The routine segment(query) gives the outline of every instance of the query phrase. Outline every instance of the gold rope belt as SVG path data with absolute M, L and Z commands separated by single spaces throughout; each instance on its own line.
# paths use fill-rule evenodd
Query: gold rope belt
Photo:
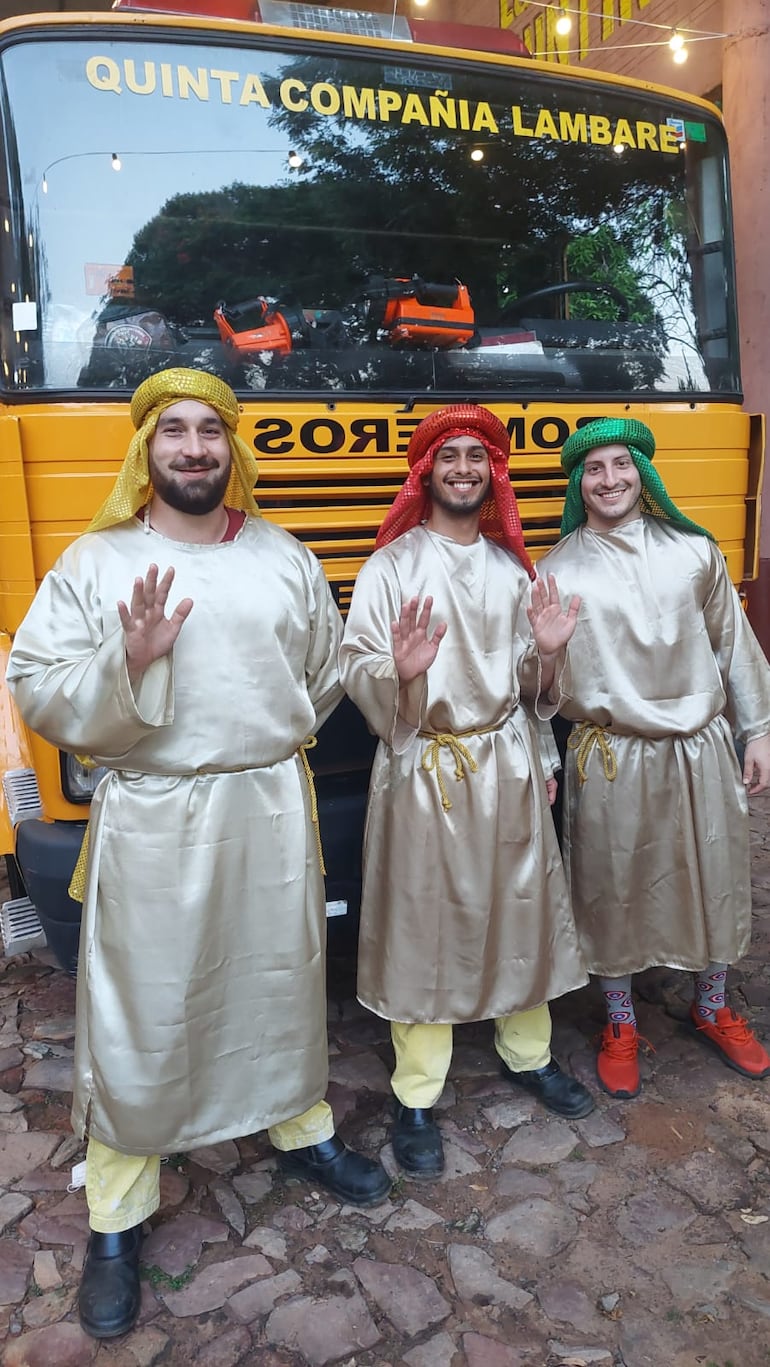
M 586 782 L 588 761 L 594 748 L 598 748 L 602 761 L 605 777 L 610 783 L 615 780 L 617 773 L 617 760 L 608 738 L 608 734 L 601 726 L 584 720 L 570 734 L 567 741 L 567 747 L 576 753 L 576 764 L 580 787 Z
M 466 768 L 469 773 L 477 773 L 478 765 L 467 747 L 461 743 L 463 739 L 478 735 L 488 734 L 500 730 L 505 723 L 497 725 L 466 730 L 458 733 L 436 733 L 420 730 L 417 736 L 430 741 L 422 756 L 421 767 L 427 772 L 435 772 L 444 812 L 451 810 L 452 804 L 447 793 L 440 760 L 441 750 L 444 746 L 450 751 L 455 763 L 454 776 L 457 781 L 464 781 L 466 777 Z
M 298 747 L 297 753 L 302 763 L 309 790 L 311 823 L 313 824 L 321 874 L 325 876 L 326 870 L 322 847 L 317 799 L 313 773 L 306 752 L 317 745 L 317 737 L 311 736 Z M 86 827 L 80 850 L 68 888 L 69 896 L 74 900 L 82 903 L 85 891 L 87 865 L 90 842 L 90 821 Z M 245 767 L 232 770 L 215 772 L 249 772 Z M 88 757 L 77 756 L 81 765 Z M 196 775 L 212 771 L 197 770 Z M 95 767 L 92 760 L 86 767 Z

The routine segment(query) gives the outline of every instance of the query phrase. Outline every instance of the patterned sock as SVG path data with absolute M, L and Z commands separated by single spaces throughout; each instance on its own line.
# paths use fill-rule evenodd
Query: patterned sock
M 695 974 L 694 979 L 696 995 L 695 1002 L 697 1015 L 704 1020 L 715 1021 L 717 1011 L 725 1006 L 725 984 L 728 965 L 716 963 L 710 963 L 705 969 Z
M 636 1026 L 636 1017 L 631 992 L 631 975 L 619 978 L 600 978 L 600 984 L 604 995 L 609 1023 L 625 1024 Z

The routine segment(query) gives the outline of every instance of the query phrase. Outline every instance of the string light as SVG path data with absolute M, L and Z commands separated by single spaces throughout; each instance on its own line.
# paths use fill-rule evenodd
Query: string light
M 120 159 L 117 153 L 113 152 L 111 155 L 111 164 L 113 171 L 119 172 L 122 168 L 122 164 Z
M 292 149 L 288 154 L 287 160 L 290 168 L 297 169 L 303 165 L 304 159 L 301 154 Z
M 481 162 L 484 158 L 484 153 L 482 148 L 478 147 L 474 147 L 470 153 L 470 159 L 475 162 Z
M 670 50 L 675 63 L 682 64 L 688 59 L 687 43 L 728 38 L 730 33 L 692 29 L 671 28 L 669 25 L 636 18 L 626 20 L 629 25 L 636 25 L 668 34 L 667 38 L 638 42 L 622 43 L 616 42 L 598 47 L 588 47 L 581 45 L 579 49 L 559 49 L 562 58 L 577 55 L 584 57 L 590 52 L 604 52 L 610 49 L 650 48 L 667 46 Z M 578 8 L 561 0 L 561 8 L 557 9 L 554 5 L 532 5 L 533 9 L 548 17 L 548 32 L 552 31 L 562 37 L 572 31 L 571 15 L 578 15 L 582 20 L 594 18 L 606 21 L 606 13 Z M 554 14 L 558 14 L 558 18 L 554 19 Z

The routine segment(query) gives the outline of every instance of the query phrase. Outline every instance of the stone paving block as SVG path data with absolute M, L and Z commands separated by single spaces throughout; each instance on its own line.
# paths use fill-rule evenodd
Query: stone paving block
M 659 1275 L 668 1287 L 678 1308 L 689 1309 L 724 1295 L 728 1291 L 735 1276 L 742 1266 L 742 1262 L 726 1260 L 724 1256 L 724 1245 L 716 1244 L 710 1249 L 702 1245 L 698 1251 L 708 1260 L 706 1264 L 689 1260 L 662 1263 Z
M 212 1264 L 198 1272 L 185 1287 L 177 1291 L 159 1289 L 160 1297 L 172 1314 L 178 1317 L 186 1317 L 221 1308 L 230 1297 L 248 1282 L 272 1274 L 272 1266 L 262 1254 L 250 1254 Z
M 467 1177 L 480 1172 L 480 1165 L 476 1159 L 453 1141 L 449 1140 L 444 1143 L 445 1168 L 440 1177 L 436 1179 L 439 1184 L 450 1182 L 462 1177 Z
M 71 1171 L 67 1169 L 53 1170 L 49 1164 L 43 1167 L 36 1168 L 16 1180 L 13 1185 L 15 1191 L 27 1193 L 37 1193 L 57 1191 L 62 1193 L 66 1191 L 71 1181 Z
M 548 1346 L 552 1353 L 569 1362 L 588 1365 L 597 1364 L 612 1364 L 614 1354 L 611 1350 L 603 1346 L 575 1345 L 556 1340 L 549 1340 Z
M 389 1072 L 378 1056 L 371 1052 L 338 1056 L 330 1061 L 329 1077 L 331 1081 L 357 1095 L 366 1090 L 381 1093 L 389 1096 L 391 1092 Z
M 455 1343 L 447 1333 L 441 1333 L 419 1346 L 403 1354 L 403 1360 L 410 1367 L 449 1367 L 455 1352 Z
M 579 1141 L 574 1129 L 564 1121 L 556 1120 L 543 1123 L 522 1125 L 506 1144 L 500 1157 L 503 1164 L 522 1164 L 529 1167 L 537 1167 L 555 1164 L 568 1157 L 578 1145 Z
M 514 1129 L 532 1118 L 537 1108 L 537 1103 L 534 1097 L 521 1096 L 503 1100 L 482 1108 L 482 1112 L 485 1117 L 494 1128 Z
M 8 1114 L 0 1114 L 0 1135 L 7 1134 L 17 1134 L 26 1133 L 29 1128 L 28 1122 L 23 1110 Z
M 77 1287 L 66 1288 L 62 1287 L 28 1299 L 23 1308 L 22 1317 L 25 1330 L 30 1330 L 56 1323 L 64 1318 L 74 1306 L 77 1294 Z
M 537 1287 L 537 1299 L 546 1318 L 558 1324 L 568 1324 L 571 1329 L 588 1334 L 597 1332 L 601 1327 L 601 1318 L 593 1302 L 579 1285 L 569 1281 L 555 1281 Z
M 230 1226 L 242 1239 L 245 1234 L 246 1220 L 244 1210 L 236 1196 L 229 1186 L 223 1182 L 212 1183 L 211 1191 L 220 1210 Z
M 250 1355 L 251 1337 L 247 1329 L 242 1326 L 236 1326 L 220 1334 L 212 1343 L 201 1346 L 195 1353 L 193 1360 L 194 1367 L 235 1367 L 243 1362 L 243 1367 L 250 1367 L 251 1363 L 257 1364 L 263 1357 L 261 1350 L 259 1358 Z M 265 1361 L 265 1367 L 269 1366 Z
M 283 1297 L 301 1291 L 302 1279 L 294 1270 L 289 1269 L 284 1272 L 247 1286 L 230 1297 L 227 1303 L 228 1311 L 245 1324 L 249 1324 L 259 1317 L 269 1314 Z
M 243 1201 L 249 1204 L 255 1204 L 262 1200 L 271 1192 L 273 1184 L 272 1173 L 265 1171 L 251 1172 L 233 1178 L 233 1186 Z
M 32 1033 L 34 1039 L 49 1041 L 64 1041 L 75 1038 L 75 1018 L 74 1014 L 47 1017 L 35 1023 Z
M 519 1350 L 500 1341 L 475 1333 L 464 1333 L 462 1339 L 463 1349 L 466 1357 L 467 1367 L 522 1367 L 525 1359 Z
M 168 1276 L 175 1277 L 183 1275 L 189 1267 L 195 1266 L 200 1258 L 203 1244 L 227 1242 L 229 1229 L 221 1222 L 191 1213 L 183 1213 L 161 1223 L 144 1239 L 140 1259 L 145 1266 L 157 1266 Z
M 283 1261 L 287 1261 L 287 1241 L 285 1237 L 269 1227 L 260 1226 L 253 1229 L 244 1241 L 243 1247 L 257 1247 L 266 1257 Z
M 85 1334 L 77 1323 L 62 1322 L 24 1334 L 7 1344 L 3 1352 L 2 1367 L 87 1367 L 95 1358 L 100 1346 L 98 1342 Z
M 53 1290 L 62 1284 L 62 1279 L 57 1266 L 55 1255 L 51 1250 L 40 1250 L 34 1253 L 33 1276 L 35 1285 L 43 1292 Z
M 673 1198 L 664 1188 L 659 1191 L 650 1190 L 636 1194 L 628 1199 L 617 1215 L 617 1229 L 623 1239 L 628 1239 L 633 1243 L 659 1240 L 661 1235 L 686 1228 L 696 1217 L 695 1209 L 681 1198 Z
M 492 1304 L 501 1305 L 513 1310 L 519 1310 L 532 1301 L 532 1294 L 499 1276 L 493 1258 L 482 1249 L 473 1246 L 455 1244 L 450 1247 L 448 1256 L 449 1266 L 458 1296 L 463 1300 L 472 1301 L 479 1305 Z
M 0 1235 L 15 1224 L 32 1208 L 33 1203 L 29 1197 L 20 1193 L 13 1192 L 0 1196 Z
M 275 1308 L 266 1323 L 265 1334 L 270 1344 L 279 1344 L 303 1355 L 312 1367 L 323 1367 L 326 1363 L 335 1362 L 359 1351 L 371 1348 L 380 1341 L 380 1334 L 352 1276 L 346 1272 L 341 1272 L 329 1281 L 329 1293 L 321 1300 L 306 1296 L 297 1297 Z
M 21 1301 L 25 1294 L 30 1280 L 34 1258 L 33 1252 L 28 1248 L 19 1245 L 15 1239 L 0 1237 L 0 1305 L 13 1305 Z
M 495 1243 L 503 1243 L 535 1258 L 552 1257 L 570 1244 L 577 1234 L 578 1222 L 572 1212 L 539 1197 L 532 1197 L 513 1206 L 494 1217 L 486 1225 L 486 1237 Z
M 625 1139 L 625 1130 L 604 1112 L 597 1110 L 587 1117 L 576 1122 L 576 1128 L 582 1140 L 592 1148 L 598 1148 L 618 1143 Z
M 46 1210 L 36 1209 L 26 1216 L 21 1223 L 20 1228 L 25 1237 L 36 1239 L 41 1243 L 70 1244 L 87 1240 L 89 1231 L 88 1214 L 83 1190 L 68 1195 L 56 1205 Z
M 557 1188 L 551 1177 L 529 1171 L 525 1169 L 510 1166 L 502 1168 L 495 1181 L 494 1190 L 497 1197 L 507 1197 L 517 1199 L 523 1199 L 533 1196 L 549 1197 L 555 1195 Z M 555 1171 L 559 1171 L 558 1166 Z
M 0 1187 L 6 1187 L 32 1169 L 44 1164 L 60 1144 L 60 1135 L 53 1133 L 34 1131 L 23 1135 L 8 1135 L 0 1137 Z
M 73 1088 L 73 1064 L 71 1059 L 52 1057 L 47 1057 L 33 1064 L 25 1070 L 25 1088 L 71 1093 Z
M 154 1326 L 146 1325 L 134 1329 L 129 1336 L 109 1345 L 109 1367 L 153 1367 L 169 1360 L 166 1355 L 170 1339 L 163 1331 Z
M 235 1171 L 240 1165 L 240 1153 L 234 1141 L 228 1140 L 219 1144 L 206 1146 L 190 1151 L 188 1155 L 189 1160 L 205 1170 L 213 1172 L 221 1176 L 227 1175 Z
M 24 1103 L 23 1099 L 16 1095 L 11 1094 L 4 1091 L 0 1091 L 0 1114 L 10 1114 L 22 1109 Z
M 432 1280 L 414 1267 L 360 1258 L 353 1263 L 353 1270 L 367 1293 L 378 1305 L 398 1330 L 411 1336 L 417 1335 L 451 1314 L 451 1307 L 440 1293 Z
M 441 1222 L 442 1217 L 434 1211 L 416 1201 L 409 1199 L 390 1218 L 384 1227 L 389 1231 L 426 1229 Z
M 704 1214 L 717 1214 L 733 1207 L 746 1204 L 750 1193 L 750 1184 L 743 1169 L 725 1154 L 711 1150 L 707 1152 L 695 1152 L 685 1158 L 662 1169 L 660 1174 L 669 1185 L 688 1196 Z

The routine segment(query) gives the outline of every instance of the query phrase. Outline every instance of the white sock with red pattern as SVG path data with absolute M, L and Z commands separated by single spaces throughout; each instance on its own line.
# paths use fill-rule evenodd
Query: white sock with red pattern
M 600 984 L 604 995 L 607 1012 L 608 1022 L 612 1024 L 624 1024 L 636 1026 L 636 1017 L 631 992 L 631 975 L 618 978 L 600 978 Z
M 696 994 L 695 1001 L 696 1013 L 701 1020 L 716 1021 L 716 1012 L 725 1006 L 725 985 L 728 965 L 711 962 L 705 969 L 694 974 L 694 978 Z

